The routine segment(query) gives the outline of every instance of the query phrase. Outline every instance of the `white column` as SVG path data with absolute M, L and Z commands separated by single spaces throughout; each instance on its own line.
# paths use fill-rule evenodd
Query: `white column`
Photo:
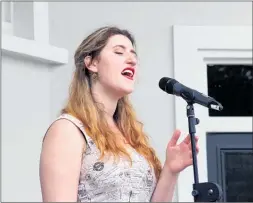
M 48 3 L 46 2 L 33 2 L 33 6 L 34 22 L 34 40 L 38 42 L 47 43 L 49 43 L 49 24 L 48 7 Z

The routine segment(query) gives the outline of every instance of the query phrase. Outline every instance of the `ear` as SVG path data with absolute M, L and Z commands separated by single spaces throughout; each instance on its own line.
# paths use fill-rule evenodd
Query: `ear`
M 88 70 L 92 72 L 98 72 L 97 65 L 97 60 L 93 59 L 93 61 L 91 56 L 86 56 L 84 59 L 84 63 Z

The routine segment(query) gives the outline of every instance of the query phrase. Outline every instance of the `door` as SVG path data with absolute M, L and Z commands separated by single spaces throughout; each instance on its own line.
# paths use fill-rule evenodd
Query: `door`
M 223 193 L 221 202 L 253 202 L 253 168 L 252 133 L 242 133 L 238 132 L 236 133 L 207 133 L 207 159 L 208 177 L 208 181 L 216 182 L 222 187 Z
M 199 181 L 204 182 L 213 181 L 221 185 L 224 193 L 222 198 L 228 201 L 246 201 L 253 197 L 246 194 L 240 198 L 235 198 L 232 194 L 240 195 L 239 191 L 243 190 L 242 186 L 253 187 L 247 183 L 249 182 L 239 183 L 240 178 L 240 174 L 246 173 L 245 167 L 241 165 L 239 169 L 239 173 L 233 172 L 233 179 L 226 179 L 228 171 L 235 171 L 233 164 L 236 163 L 226 160 L 244 160 L 249 166 L 248 170 L 252 170 L 252 163 L 247 162 L 252 155 L 252 91 L 252 76 L 252 27 L 234 26 L 236 27 L 226 26 L 212 27 L 198 26 L 174 26 L 174 78 L 183 84 L 200 92 L 213 97 L 225 107 L 221 112 L 208 109 L 197 104 L 194 105 L 195 111 L 195 116 L 201 121 L 196 127 L 197 134 L 199 138 L 200 151 L 198 155 L 198 163 Z M 189 167 L 180 174 L 177 187 L 178 201 L 183 202 L 193 201 L 192 193 L 192 184 L 194 183 L 193 172 L 193 167 Z M 181 129 L 185 135 L 188 133 L 188 121 L 186 115 L 186 102 L 181 98 L 175 96 L 175 114 L 176 128 Z M 229 185 L 231 183 L 239 185 L 235 191 Z

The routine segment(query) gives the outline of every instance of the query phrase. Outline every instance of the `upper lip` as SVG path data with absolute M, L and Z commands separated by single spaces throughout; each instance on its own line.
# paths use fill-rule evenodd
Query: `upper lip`
M 129 70 L 133 72 L 133 77 L 135 73 L 135 69 L 132 67 L 128 67 L 124 69 L 123 68 L 122 72 L 126 70 Z

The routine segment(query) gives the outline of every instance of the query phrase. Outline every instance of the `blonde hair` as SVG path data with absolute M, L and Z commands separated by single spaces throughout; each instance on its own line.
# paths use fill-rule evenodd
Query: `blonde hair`
M 69 92 L 69 97 L 66 105 L 60 113 L 67 113 L 72 115 L 79 119 L 84 125 L 89 135 L 93 140 L 101 153 L 101 158 L 103 158 L 106 152 L 112 153 L 115 157 L 119 157 L 119 155 L 126 155 L 131 160 L 130 156 L 124 147 L 116 143 L 114 132 L 110 130 L 106 121 L 103 117 L 104 116 L 103 109 L 94 100 L 91 93 L 91 87 L 92 73 L 88 71 L 83 60 L 87 56 L 91 56 L 93 59 L 99 56 L 100 52 L 105 46 L 109 38 L 114 35 L 118 34 L 126 36 L 132 43 L 135 47 L 135 41 L 131 34 L 126 30 L 122 30 L 116 27 L 103 27 L 90 34 L 87 38 L 83 40 L 76 51 L 74 56 L 76 69 L 75 70 L 73 80 L 72 80 Z M 137 120 L 134 110 L 127 96 L 125 96 L 118 101 L 117 107 L 114 115 L 114 119 L 117 126 L 126 139 L 128 140 L 130 145 L 138 152 L 145 157 L 149 163 L 154 169 L 157 178 L 159 177 L 161 170 L 161 164 L 153 148 L 149 144 L 147 135 L 143 132 L 143 124 Z

